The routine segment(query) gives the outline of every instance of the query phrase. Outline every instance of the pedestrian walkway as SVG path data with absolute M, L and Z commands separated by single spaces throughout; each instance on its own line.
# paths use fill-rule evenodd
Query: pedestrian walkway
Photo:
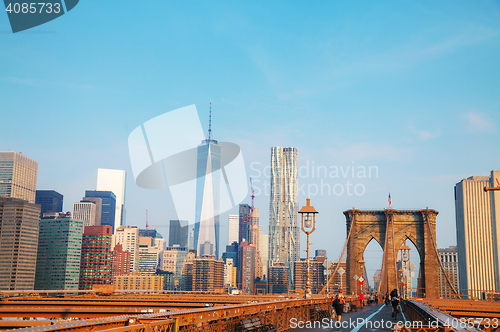
M 394 323 L 401 322 L 403 325 L 405 321 L 403 315 L 399 312 L 397 321 L 391 317 L 391 306 L 386 306 L 383 304 L 375 304 L 372 306 L 368 305 L 361 309 L 343 314 L 341 325 L 336 325 L 336 319 L 323 319 L 322 321 L 314 322 L 300 322 L 292 319 L 290 322 L 291 329 L 287 331 L 314 332 L 319 331 L 323 332 L 328 331 L 357 332 L 386 331 L 390 331 Z

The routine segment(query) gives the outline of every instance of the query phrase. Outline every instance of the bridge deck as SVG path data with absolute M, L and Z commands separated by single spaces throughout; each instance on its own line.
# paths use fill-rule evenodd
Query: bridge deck
M 375 304 L 372 306 L 368 305 L 356 311 L 352 311 L 348 313 L 344 313 L 341 317 L 342 317 L 341 325 L 336 327 L 335 323 L 336 319 L 324 320 L 321 322 L 316 322 L 316 327 L 309 327 L 311 323 L 304 322 L 300 326 L 298 321 L 292 321 L 290 325 L 292 327 L 289 331 L 313 332 L 320 331 L 348 331 L 352 332 L 379 331 L 391 331 L 393 324 L 399 321 L 404 325 L 404 319 L 402 314 L 398 314 L 398 321 L 391 317 L 391 306 L 386 306 L 383 304 Z

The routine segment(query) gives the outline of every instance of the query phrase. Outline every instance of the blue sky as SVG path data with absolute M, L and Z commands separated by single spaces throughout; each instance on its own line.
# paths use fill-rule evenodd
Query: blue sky
M 70 13 L 29 31 L 12 34 L 5 13 L 0 16 L 0 150 L 20 151 L 39 162 L 38 189 L 56 189 L 64 195 L 66 211 L 83 196 L 85 190 L 95 188 L 97 168 L 125 169 L 127 173 L 127 223 L 144 227 L 145 209 L 149 209 L 149 219 L 166 237 L 168 220 L 176 217 L 169 192 L 140 189 L 134 183 L 128 154 L 127 139 L 132 130 L 149 119 L 179 107 L 196 104 L 204 129 L 208 127 L 208 103 L 212 98 L 214 139 L 240 144 L 248 172 L 260 190 L 265 179 L 252 170 L 269 165 L 271 146 L 293 146 L 299 149 L 300 166 L 378 167 L 378 178 L 300 178 L 299 185 L 313 187 L 322 183 L 345 185 L 347 180 L 364 188 L 364 195 L 309 195 L 319 213 L 318 232 L 312 235 L 312 249 L 327 249 L 331 260 L 339 257 L 345 238 L 345 219 L 342 212 L 353 207 L 379 209 L 386 208 L 389 187 L 394 208 L 433 208 L 440 212 L 437 219 L 437 243 L 442 247 L 456 244 L 453 184 L 470 175 L 488 175 L 492 169 L 499 169 L 500 78 L 500 1 L 426 1 L 351 1 L 213 2 L 167 2 L 87 1 L 82 1 Z M 268 224 L 268 197 L 261 193 L 255 198 L 263 226 Z M 227 228 L 222 228 L 222 246 L 227 241 Z M 304 205 L 307 192 L 300 192 L 299 203 Z M 227 213 L 221 220 L 227 224 Z

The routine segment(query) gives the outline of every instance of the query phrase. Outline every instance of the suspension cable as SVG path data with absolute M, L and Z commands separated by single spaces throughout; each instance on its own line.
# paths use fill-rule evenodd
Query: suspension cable
M 353 207 L 353 214 L 349 231 L 342 253 L 335 269 L 328 280 L 327 284 L 323 287 L 319 294 L 324 294 L 324 293 L 329 285 L 333 279 L 339 268 L 346 250 L 352 231 L 353 227 L 355 223 L 355 210 Z M 333 263 L 328 267 L 327 271 L 330 270 L 333 265 Z M 346 282 L 347 284 L 347 279 Z

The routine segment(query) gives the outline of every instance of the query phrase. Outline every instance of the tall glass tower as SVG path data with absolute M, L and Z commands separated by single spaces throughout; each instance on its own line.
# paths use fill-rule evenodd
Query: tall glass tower
M 216 140 L 211 139 L 211 111 L 210 109 L 209 132 L 208 139 L 202 141 L 202 144 L 197 147 L 197 172 L 196 195 L 195 227 L 194 232 L 194 244 L 198 256 L 207 255 L 214 255 L 219 259 L 219 219 L 220 197 L 220 179 L 221 147 Z
M 269 266 L 273 266 L 277 263 L 283 263 L 288 269 L 289 282 L 293 282 L 293 263 L 300 259 L 300 229 L 298 223 L 298 203 L 297 196 L 298 188 L 297 184 L 298 174 L 298 166 L 297 164 L 298 152 L 297 148 L 272 147 L 271 150 L 271 167 L 270 190 L 269 225 Z

